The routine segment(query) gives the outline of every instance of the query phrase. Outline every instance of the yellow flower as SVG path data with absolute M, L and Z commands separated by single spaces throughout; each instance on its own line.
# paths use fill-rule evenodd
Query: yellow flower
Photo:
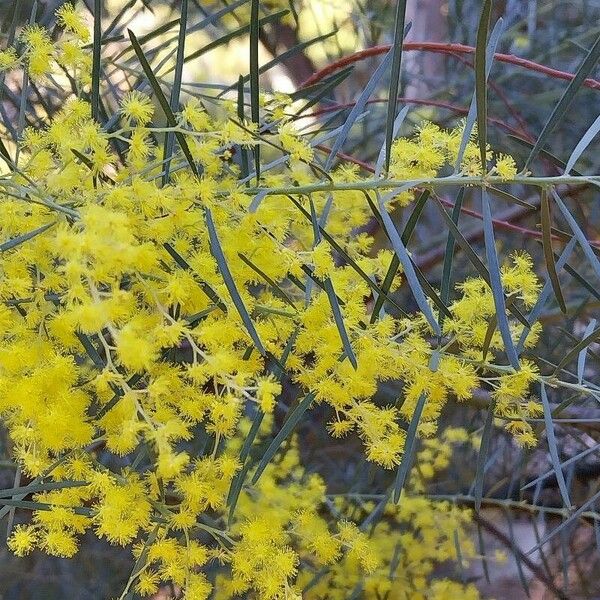
M 136 90 L 126 93 L 120 103 L 121 112 L 128 122 L 135 121 L 141 125 L 145 125 L 150 122 L 154 113 L 154 109 L 151 99 L 146 95 Z

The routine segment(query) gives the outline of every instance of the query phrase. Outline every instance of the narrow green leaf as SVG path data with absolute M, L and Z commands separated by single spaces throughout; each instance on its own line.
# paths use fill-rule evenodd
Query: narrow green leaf
M 537 211 L 538 207 L 515 196 L 506 191 L 492 186 L 488 186 L 488 189 L 491 194 L 499 197 L 512 203 L 514 203 L 529 209 L 533 211 Z
M 330 277 L 327 277 L 322 280 L 323 288 L 327 295 L 332 311 L 334 319 L 345 353 L 353 367 L 357 370 L 357 360 L 352 347 L 346 328 L 340 305 Z M 314 205 L 311 197 L 310 202 L 311 213 L 310 214 L 313 227 L 314 243 L 314 247 L 321 241 L 319 222 L 316 213 Z
M 240 75 L 238 79 L 237 96 L 237 113 L 238 119 L 241 123 L 245 123 L 245 108 L 244 103 L 245 99 L 244 94 L 244 81 L 242 76 Z M 248 178 L 250 170 L 249 169 L 249 162 L 248 151 L 242 144 L 238 148 L 240 152 L 241 179 L 244 180 Z
M 373 323 L 378 319 L 385 300 L 389 300 L 388 294 L 394 279 L 400 266 L 400 262 L 396 254 L 394 254 L 391 261 L 375 301 L 371 316 L 370 322 Z M 417 200 L 401 236 L 402 242 L 407 246 L 430 194 L 430 190 L 426 189 L 421 194 Z M 378 210 L 373 203 L 367 194 L 367 200 L 375 217 L 379 221 L 381 230 L 386 230 Z M 403 120 L 407 112 L 403 109 L 399 115 L 397 120 Z M 380 161 L 383 162 L 383 154 L 380 154 Z M 394 307 L 399 308 L 397 304 L 393 302 Z
M 44 225 L 36 229 L 21 235 L 15 237 L 8 240 L 0 245 L 0 253 L 13 249 L 27 241 L 43 233 L 56 224 L 56 222 L 52 222 Z
M 271 460 L 274 456 L 283 442 L 287 439 L 301 419 L 304 414 L 311 404 L 314 398 L 314 393 L 310 392 L 303 399 L 289 414 L 281 429 L 268 447 L 265 453 L 259 463 L 251 483 L 255 484 L 258 480 Z
M 256 347 L 263 356 L 265 355 L 265 349 L 261 341 L 239 293 L 228 266 L 222 249 L 220 244 L 210 209 L 207 206 L 204 210 L 207 227 L 209 235 L 209 243 L 211 252 L 217 263 L 219 270 L 233 302 L 248 332 Z
M 391 261 L 381 286 L 381 291 L 387 295 L 391 288 L 391 286 L 400 266 L 400 261 L 395 253 L 392 257 Z M 381 311 L 385 298 L 380 294 L 376 298 L 370 320 L 372 325 L 380 316 Z
M 86 352 L 94 364 L 99 370 L 103 370 L 106 366 L 105 362 L 102 358 L 98 352 L 96 348 L 87 335 L 77 330 L 76 336 L 84 348 Z M 120 388 L 114 385 L 113 391 L 117 392 Z
M 497 327 L 497 319 L 495 314 L 490 317 L 488 326 L 482 347 L 482 360 L 485 361 L 486 360 L 490 345 L 493 338 L 493 335 Z M 518 292 L 514 292 L 506 297 L 506 304 L 507 310 L 512 303 L 518 297 Z
M 250 26 L 249 47 L 250 88 L 251 117 L 252 121 L 257 127 L 260 125 L 259 82 L 259 59 L 258 55 L 260 26 L 259 21 L 259 8 L 260 4 L 259 0 L 251 0 Z M 260 146 L 256 145 L 253 150 L 255 162 L 255 169 L 257 186 L 260 178 Z
M 399 94 L 402 56 L 405 31 L 406 0 L 397 0 L 394 25 L 393 44 L 393 49 L 390 82 L 387 107 L 385 139 L 385 172 L 389 170 L 394 123 L 396 119 L 397 105 L 397 99 Z
M 331 95 L 334 89 L 342 83 L 354 70 L 354 66 L 349 66 L 332 75 L 327 77 L 317 84 L 296 91 L 290 94 L 290 98 L 294 101 L 305 98 L 307 99 L 307 103 L 299 109 L 295 116 L 297 117 L 305 113 L 308 109 L 317 104 L 324 98 Z
M 93 20 L 94 18 L 93 33 L 92 72 L 91 95 L 91 105 L 92 117 L 95 121 L 99 119 L 100 101 L 100 81 L 101 59 L 102 18 L 102 0 L 94 0 L 94 9 Z
M 423 289 L 424 292 L 428 298 L 430 298 L 434 305 L 437 307 L 441 314 L 451 318 L 452 314 L 447 307 L 442 301 L 433 287 L 428 281 L 422 272 L 411 257 L 410 259 L 418 280 Z
M 491 583 L 488 565 L 488 559 L 486 551 L 484 539 L 480 522 L 477 520 L 477 532 L 478 538 L 479 552 L 481 563 L 482 568 L 486 582 L 488 585 Z
M 45 503 L 30 501 L 7 498 L 0 498 L 0 505 L 4 505 L 10 507 L 20 508 L 30 510 L 53 510 L 56 505 Z M 85 507 L 75 507 L 70 509 L 76 514 L 91 517 L 93 513 L 92 509 Z
M 561 471 L 568 466 L 584 458 L 594 452 L 600 451 L 600 443 L 599 443 L 581 452 L 560 464 Z M 520 489 L 524 491 L 536 486 L 541 482 L 553 475 L 554 475 L 554 469 L 550 469 L 538 477 L 530 481 Z
M 470 104 L 455 164 L 455 171 L 459 172 L 461 169 L 465 150 L 473 132 L 473 128 L 477 118 L 477 89 L 475 89 Z M 491 34 L 487 49 L 485 76 L 488 80 L 497 45 L 503 30 L 503 19 L 498 19 Z
M 539 149 L 539 155 L 547 160 L 556 166 L 564 170 L 566 167 L 566 163 L 555 155 L 544 149 Z M 534 144 L 520 137 L 510 134 L 506 134 L 507 138 L 526 148 L 533 149 Z M 571 167 L 569 174 L 574 175 L 581 176 L 582 174 Z
M 408 219 L 401 235 L 401 239 L 404 245 L 408 246 L 419 219 L 424 209 L 431 192 L 429 189 L 425 189 L 419 196 L 419 197 L 414 204 L 414 207 Z
M 518 356 L 514 345 L 506 312 L 506 308 L 505 297 L 501 279 L 500 268 L 496 251 L 490 203 L 489 198 L 486 191 L 482 187 L 481 194 L 484 234 L 484 241 L 490 277 L 490 284 L 492 291 L 498 324 L 498 328 L 501 334 L 507 356 L 512 366 L 517 370 L 520 368 Z
M 313 45 L 321 42 L 331 37 L 337 33 L 337 29 L 328 33 L 317 36 L 309 40 L 297 44 L 278 55 L 271 60 L 259 67 L 258 72 L 261 75 L 278 65 L 278 64 L 299 53 L 303 53 L 306 49 Z M 236 87 L 236 83 L 219 92 L 219 96 L 222 96 Z M 241 78 L 241 81 L 244 83 L 250 79 L 250 75 Z
M 598 300 L 600 300 L 600 292 L 589 283 L 581 274 L 568 264 L 564 264 L 564 270 L 579 283 L 593 296 Z M 574 237 L 572 241 L 576 241 Z
M 392 246 L 403 268 L 405 276 L 414 298 L 423 314 L 431 327 L 435 335 L 441 335 L 441 329 L 427 301 L 424 291 L 420 284 L 411 259 L 393 223 L 380 197 L 379 202 L 379 211 Z
M 584 134 L 576 146 L 567 162 L 565 169 L 565 174 L 569 173 L 581 155 L 600 131 L 600 114 Z
M 345 325 L 344 320 L 331 279 L 328 277 L 323 282 L 325 291 L 328 297 L 335 323 L 339 333 L 345 353 L 353 367 L 357 370 L 357 360 L 352 347 Z
M 512 516 L 510 511 L 505 510 L 506 519 L 508 524 L 508 530 L 512 554 L 514 557 L 520 582 L 528 598 L 530 597 L 529 589 L 526 577 L 523 568 L 522 553 L 515 538 Z
M 175 261 L 180 268 L 194 273 L 196 280 L 205 294 L 210 299 L 222 310 L 226 313 L 227 308 L 218 295 L 208 283 L 201 279 L 199 277 L 193 270 L 187 261 L 168 243 L 164 243 L 163 246 Z
M 251 261 L 241 253 L 238 253 L 238 255 L 242 261 L 246 264 L 255 272 L 272 288 L 275 295 L 285 302 L 295 310 L 297 310 L 295 304 L 289 297 L 281 288 L 278 284 Z
M 415 453 L 417 441 L 417 430 L 427 398 L 427 392 L 422 392 L 417 401 L 417 403 L 406 434 L 402 458 L 399 466 L 394 485 L 393 496 L 394 503 L 398 503 L 401 493 L 411 469 Z M 436 349 L 432 354 L 430 359 L 429 366 L 430 371 L 435 372 L 439 366 L 440 354 Z
M 231 523 L 237 504 L 247 473 L 250 468 L 250 462 L 245 462 L 264 418 L 264 414 L 261 410 L 257 410 L 250 429 L 240 453 L 239 460 L 242 465 L 242 469 L 235 476 L 230 486 L 227 499 L 227 505 L 230 507 L 228 521 Z
M 379 83 L 392 58 L 392 51 L 390 50 L 372 75 L 353 108 L 351 110 L 343 126 L 334 143 L 330 153 L 325 163 L 325 170 L 329 170 L 346 140 L 350 130 L 358 117 L 363 111 L 369 98 L 372 94 Z
M 549 541 L 566 528 L 571 526 L 580 516 L 583 513 L 600 498 L 600 491 L 598 491 L 590 498 L 580 505 L 578 509 L 571 513 L 569 517 L 561 522 L 560 524 L 554 528 L 538 543 L 525 554 L 529 555 L 537 551 L 545 545 Z
M 176 127 L 177 123 L 176 119 L 166 98 L 136 37 L 132 31 L 128 29 L 128 33 L 133 47 L 144 72 L 165 115 L 167 120 L 167 124 L 171 127 Z M 180 132 L 176 132 L 176 137 L 194 175 L 199 176 L 199 172 L 191 153 L 184 134 Z
M 83 481 L 76 481 L 66 480 L 64 481 L 55 481 L 43 483 L 32 483 L 24 486 L 2 489 L 0 489 L 0 498 L 7 498 L 19 495 L 23 497 L 30 494 L 57 490 L 87 486 L 90 483 Z
M 172 113 L 175 113 L 179 108 L 183 69 L 183 65 L 185 54 L 185 44 L 187 36 L 188 0 L 181 0 L 181 19 L 180 19 L 174 79 L 169 103 Z M 173 132 L 166 132 L 163 151 L 164 166 L 163 181 L 163 186 L 168 183 L 170 176 L 170 169 L 171 159 L 174 148 L 174 137 Z
M 448 233 L 445 251 L 440 291 L 440 298 L 445 305 L 448 305 L 450 298 L 450 293 L 452 286 L 451 280 L 455 245 L 455 238 L 449 231 Z M 465 192 L 465 188 L 461 187 L 457 195 L 453 208 L 451 218 L 456 227 L 459 221 Z M 440 315 L 440 322 L 444 318 Z
M 588 345 L 579 352 L 577 363 L 577 374 L 578 382 L 581 386 L 583 379 L 587 355 Z M 588 324 L 584 332 L 584 338 L 590 335 L 594 329 L 596 324 L 596 319 L 592 318 Z
M 556 367 L 553 375 L 556 377 L 564 367 L 570 363 L 580 352 L 600 337 L 600 328 L 597 328 L 588 334 L 577 344 L 566 353 Z
M 216 48 L 226 44 L 232 40 L 249 33 L 250 29 L 250 25 L 248 24 L 219 37 L 205 46 L 187 56 L 183 62 L 186 63 L 200 57 Z M 279 20 L 290 12 L 286 9 L 265 16 L 259 19 L 259 27 L 262 27 L 268 24 Z M 171 67 L 162 74 L 165 75 L 169 73 L 175 68 Z M 231 8 L 232 5 L 227 8 Z M 194 28 L 190 28 L 192 31 Z
M 484 425 L 483 432 L 481 439 L 479 451 L 477 457 L 476 470 L 473 488 L 474 490 L 473 494 L 475 499 L 475 510 L 479 511 L 481 506 L 486 463 L 490 448 L 494 424 L 493 425 L 496 400 L 493 399 L 490 404 Z
M 598 37 L 587 55 L 578 68 L 573 79 L 569 83 L 566 89 L 558 103 L 553 110 L 525 163 L 523 170 L 526 172 L 532 163 L 546 143 L 550 135 L 564 117 L 576 94 L 585 80 L 592 71 L 600 57 L 600 37 Z
M 391 298 L 383 288 L 377 285 L 345 251 L 331 235 L 322 227 L 318 225 L 319 232 L 320 236 L 328 242 L 334 250 L 340 254 L 351 268 L 362 278 L 377 296 L 377 298 L 382 297 L 382 304 L 384 300 L 390 303 L 402 314 L 406 314 L 397 302 Z M 308 220 L 312 220 L 309 212 L 305 210 L 297 200 L 290 195 L 289 198 Z
M 484 0 L 478 29 L 474 63 L 476 84 L 476 97 L 478 137 L 480 153 L 480 157 L 483 173 L 487 173 L 487 88 L 486 65 L 486 51 L 487 41 L 491 17 L 491 0 Z
M 541 224 L 544 256 L 549 277 L 556 298 L 562 312 L 566 314 L 567 310 L 556 267 L 552 247 L 551 229 L 552 223 L 548 193 L 546 188 L 542 188 L 541 193 Z
M 587 238 L 559 196 L 553 188 L 552 190 L 552 195 L 563 216 L 569 225 L 574 234 L 591 266 L 599 279 L 600 279 L 600 262 L 596 256 L 587 239 Z
M 439 210 L 447 225 L 450 232 L 458 244 L 465 253 L 470 261 L 483 279 L 491 287 L 489 271 L 464 237 L 454 222 L 448 214 L 439 199 L 434 195 L 433 197 Z M 530 329 L 531 325 L 518 308 L 514 304 L 509 307 L 512 314 L 526 327 Z
M 386 139 L 380 150 L 375 166 L 375 176 L 378 177 L 381 175 L 384 165 L 384 161 L 386 164 L 386 172 L 389 168 L 388 152 L 390 152 L 387 147 L 387 129 L 386 131 Z M 404 106 L 400 111 L 392 124 L 391 133 L 392 139 L 390 143 L 396 138 L 405 119 L 409 111 L 409 106 Z M 388 108 L 389 110 L 389 103 Z
M 544 418 L 547 440 L 551 457 L 551 461 L 564 505 L 568 508 L 572 506 L 558 455 L 558 448 L 554 430 L 554 424 L 552 418 L 552 414 L 547 395 L 544 382 L 542 380 L 540 383 L 541 398 L 544 412 Z
M 528 316 L 529 323 L 535 323 L 541 315 L 545 305 L 549 298 L 552 291 L 551 281 L 547 281 L 542 289 L 537 301 Z M 566 262 L 571 254 L 576 244 L 576 238 L 571 239 L 559 257 L 556 257 L 556 271 L 560 271 L 563 267 L 567 270 Z M 521 354 L 524 348 L 526 340 L 531 331 L 531 326 L 526 326 L 522 332 L 517 347 L 518 354 Z

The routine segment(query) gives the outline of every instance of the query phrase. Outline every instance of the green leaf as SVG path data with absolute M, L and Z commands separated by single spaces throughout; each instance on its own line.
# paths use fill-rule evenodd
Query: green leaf
M 529 209 L 533 211 L 537 211 L 538 207 L 515 196 L 506 191 L 492 186 L 488 186 L 488 189 L 491 194 L 499 197 L 512 203 L 514 203 Z
M 389 300 L 388 294 L 394 279 L 400 266 L 400 262 L 396 254 L 394 254 L 391 261 L 375 301 L 370 320 L 372 324 L 378 319 L 385 300 Z M 425 189 L 418 198 L 402 233 L 401 239 L 405 246 L 409 243 L 411 237 L 430 194 L 430 190 Z M 368 202 L 375 217 L 380 225 L 381 229 L 385 230 L 385 228 L 379 212 L 368 195 L 366 195 Z M 397 122 L 404 119 L 407 111 L 403 109 L 397 118 Z M 377 163 L 383 163 L 383 154 L 381 153 Z M 391 303 L 403 313 L 405 312 L 394 302 Z M 386 151 L 385 147 L 381 150 Z
M 95 121 L 99 119 L 100 97 L 100 81 L 101 59 L 102 15 L 102 0 L 94 0 L 94 12 L 93 17 L 94 21 L 93 30 L 92 75 L 91 92 L 91 105 L 92 117 Z
M 558 455 L 558 450 L 557 443 L 554 431 L 554 424 L 552 419 L 552 415 L 544 383 L 542 380 L 540 383 L 541 398 L 544 412 L 544 418 L 546 433 L 552 464 L 564 505 L 568 508 L 572 506 Z
M 583 458 L 594 452 L 600 451 L 600 442 L 583 451 L 563 462 L 560 466 L 561 470 Z M 530 481 L 520 489 L 524 491 L 538 485 L 538 484 L 554 474 L 554 469 L 550 469 L 538 477 Z
M 441 329 L 429 305 L 416 273 L 411 259 L 395 227 L 393 222 L 386 209 L 381 198 L 379 198 L 379 211 L 392 246 L 403 268 L 406 279 L 417 304 L 431 327 L 435 335 L 441 335 Z
M 258 70 L 259 74 L 263 74 L 279 64 L 280 63 L 297 54 L 303 52 L 312 45 L 324 41 L 337 33 L 337 29 L 328 33 L 320 35 L 304 42 L 299 43 L 283 52 L 271 60 L 261 66 Z M 219 92 L 219 98 L 236 87 L 236 83 Z M 244 83 L 250 79 L 250 75 L 241 78 L 241 81 Z
M 395 307 L 402 314 L 406 314 L 397 302 L 390 297 L 384 289 L 376 284 L 344 250 L 337 242 L 334 237 L 329 234 L 324 228 L 318 225 L 319 234 L 330 244 L 332 248 L 342 256 L 347 263 L 365 282 L 377 296 L 382 298 L 381 302 L 387 301 Z M 289 198 L 308 220 L 312 220 L 309 212 L 305 210 L 297 200 L 290 195 Z
M 386 172 L 389 168 L 389 162 L 388 155 L 391 150 L 388 150 L 387 145 L 387 130 L 386 133 L 386 139 L 380 150 L 375 166 L 375 176 L 378 177 L 381 175 L 385 160 L 386 164 Z M 390 148 L 392 142 L 397 136 L 409 110 L 409 106 L 404 106 L 400 111 L 392 124 L 391 131 L 392 140 L 390 142 Z
M 597 328 L 587 335 L 567 353 L 563 357 L 554 370 L 553 376 L 556 377 L 564 367 L 570 363 L 580 352 L 600 337 L 600 328 Z
M 133 47 L 144 72 L 165 115 L 167 120 L 167 124 L 171 127 L 176 127 L 177 123 L 176 119 L 166 98 L 136 37 L 132 31 L 128 29 L 128 33 Z M 199 172 L 189 149 L 185 135 L 180 132 L 176 132 L 176 137 L 189 164 L 190 168 L 194 175 L 199 176 Z
M 246 461 L 252 445 L 255 439 L 264 418 L 264 414 L 261 410 L 257 410 L 254 417 L 251 427 L 245 440 L 239 456 L 239 462 L 243 465 L 241 470 L 236 475 L 232 481 L 228 494 L 227 503 L 229 510 L 228 522 L 231 523 L 244 482 L 251 465 L 251 463 Z
M 205 46 L 187 56 L 184 61 L 185 64 L 223 45 L 236 38 L 249 33 L 250 29 L 250 25 L 246 25 L 219 37 Z M 290 12 L 289 10 L 285 9 L 260 18 L 258 22 L 259 27 L 262 27 L 268 24 L 279 20 Z M 175 67 L 171 67 L 164 72 L 165 75 L 171 72 Z M 194 28 L 190 28 L 192 31 Z
M 488 270 L 462 234 L 454 222 L 447 213 L 444 207 L 438 198 L 434 195 L 433 197 L 439 210 L 447 225 L 450 232 L 458 244 L 465 253 L 470 261 L 483 279 L 491 288 L 490 275 Z M 510 305 L 510 312 L 526 327 L 530 329 L 531 325 L 521 312 L 515 305 Z
M 170 103 L 169 103 L 172 113 L 178 110 L 179 106 L 183 71 L 183 63 L 185 55 L 185 48 L 188 12 L 188 0 L 181 0 L 181 15 L 178 38 L 174 80 L 171 90 Z M 163 180 L 163 186 L 168 183 L 170 176 L 170 169 L 171 159 L 174 148 L 174 137 L 173 132 L 166 132 L 163 151 L 164 167 Z
M 44 225 L 36 229 L 21 235 L 15 237 L 8 240 L 0 245 L 0 253 L 13 249 L 27 241 L 43 233 L 56 224 L 56 222 L 52 222 Z
M 246 264 L 255 272 L 272 288 L 275 295 L 285 302 L 295 310 L 297 310 L 295 304 L 276 282 L 265 273 L 251 261 L 241 253 L 238 253 L 238 255 L 242 261 Z
M 484 340 L 482 347 L 482 360 L 485 361 L 486 360 L 490 345 L 493 338 L 493 335 L 497 327 L 497 318 L 495 314 L 490 317 Z M 518 296 L 518 292 L 514 292 L 506 297 L 506 304 L 507 310 L 512 303 Z
M 30 510 L 45 510 L 49 511 L 54 509 L 56 505 L 45 503 L 7 498 L 0 498 L 0 504 L 12 507 Z M 92 509 L 85 507 L 77 507 L 71 508 L 70 509 L 76 514 L 91 517 L 93 513 Z
M 427 398 L 427 392 L 422 392 L 418 399 L 415 409 L 407 430 L 402 458 L 399 466 L 394 485 L 393 496 L 394 503 L 398 503 L 401 493 L 411 469 L 415 454 L 417 439 L 417 430 Z M 432 353 L 429 364 L 430 371 L 436 372 L 439 364 L 440 355 L 437 350 Z
M 244 91 L 244 81 L 242 76 L 240 75 L 238 79 L 237 90 L 237 114 L 239 122 L 245 122 Z M 241 144 L 239 148 L 241 158 L 240 163 L 241 170 L 240 175 L 242 180 L 246 180 L 249 175 L 249 163 L 248 150 Z
M 563 521 L 549 532 L 545 537 L 525 554 L 529 555 L 537 551 L 545 545 L 549 541 L 566 528 L 570 527 L 579 517 L 583 513 L 600 498 L 600 491 L 598 491 L 590 498 L 580 505 L 578 509 L 571 513 L 569 517 Z
M 591 266 L 599 279 L 600 279 L 600 262 L 596 256 L 587 239 L 587 238 L 559 196 L 553 188 L 552 190 L 552 195 L 563 216 L 569 225 L 574 234 Z
M 70 488 L 83 487 L 89 485 L 89 483 L 84 481 L 76 481 L 67 480 L 63 481 L 55 481 L 43 483 L 32 483 L 24 486 L 2 489 L 0 489 L 0 498 L 6 498 L 19 495 L 23 497 L 30 494 Z
M 301 419 L 304 414 L 311 404 L 314 398 L 314 393 L 310 392 L 303 399 L 295 408 L 288 413 L 288 416 L 281 429 L 268 447 L 265 453 L 261 459 L 252 480 L 252 484 L 256 483 L 273 457 L 276 453 L 281 445 L 292 432 Z
M 556 166 L 564 170 L 566 167 L 566 163 L 562 160 L 553 154 L 546 150 L 540 148 L 539 155 L 547 160 Z M 530 149 L 534 148 L 534 144 L 524 139 L 514 135 L 510 134 L 506 134 L 506 137 L 520 145 Z M 569 175 L 570 174 L 580 176 L 583 174 L 571 168 Z
M 352 347 L 346 328 L 340 305 L 330 277 L 325 277 L 321 283 L 327 295 L 332 311 L 334 319 L 345 353 L 353 367 L 357 370 L 357 360 Z M 315 247 L 320 241 L 320 228 L 314 205 L 310 198 L 311 215 L 311 219 L 313 227 L 314 241 Z
M 564 117 L 576 94 L 585 80 L 592 71 L 600 57 L 600 37 L 598 37 L 586 57 L 582 62 L 576 72 L 574 77 L 570 82 L 558 103 L 553 110 L 525 163 L 523 170 L 526 172 L 532 163 L 546 143 L 549 137 L 552 132 Z
M 558 275 L 554 260 L 554 256 L 552 248 L 551 219 L 551 215 L 547 189 L 542 187 L 541 194 L 541 220 L 543 247 L 544 256 L 549 277 L 557 301 L 562 312 L 566 314 L 567 310 Z
M 538 320 L 550 295 L 552 288 L 551 284 L 548 280 L 545 284 L 540 294 L 536 303 L 528 315 L 528 321 L 533 324 Z M 556 261 L 556 271 L 560 271 L 563 267 L 567 270 L 566 262 L 571 254 L 576 244 L 576 239 L 572 238 Z M 526 326 L 522 332 L 517 347 L 517 352 L 520 354 L 523 350 L 527 338 L 531 331 L 531 326 Z
M 440 291 L 440 298 L 445 305 L 448 305 L 450 298 L 452 272 L 455 243 L 455 237 L 449 232 L 447 238 L 445 251 Z M 451 218 L 456 227 L 459 221 L 465 192 L 465 188 L 461 187 L 457 195 L 453 208 Z M 440 322 L 444 319 L 440 314 Z
M 393 136 L 394 123 L 396 119 L 398 93 L 400 85 L 401 65 L 405 27 L 406 0 L 397 0 L 396 5 L 395 19 L 393 39 L 393 49 L 390 82 L 387 107 L 385 139 L 385 168 L 386 174 L 389 169 L 389 165 L 391 156 L 391 148 L 394 135 Z
M 486 51 L 487 41 L 491 17 L 491 0 L 484 0 L 478 29 L 474 63 L 476 83 L 476 96 L 477 116 L 478 136 L 481 164 L 483 173 L 487 173 L 487 162 L 486 158 L 487 150 L 487 87 L 486 64 Z
M 169 243 L 165 243 L 162 245 L 175 261 L 180 268 L 194 273 L 196 280 L 207 297 L 212 300 L 215 305 L 225 312 L 227 311 L 227 308 L 218 295 L 211 286 L 197 275 L 189 264 Z
M 265 349 L 261 341 L 239 293 L 228 266 L 222 249 L 220 244 L 210 209 L 206 206 L 204 210 L 207 227 L 209 235 L 209 243 L 211 252 L 217 263 L 219 270 L 233 302 L 255 346 L 261 355 L 265 356 Z
M 496 401 L 493 398 L 488 409 L 481 439 L 479 451 L 477 457 L 476 469 L 473 489 L 473 493 L 475 500 L 475 510 L 479 511 L 481 507 L 485 470 L 487 458 L 489 452 L 494 425 L 494 414 Z
M 290 94 L 290 98 L 294 101 L 307 97 L 307 103 L 299 109 L 295 116 L 297 117 L 304 113 L 310 108 L 321 101 L 325 96 L 330 96 L 332 91 L 344 81 L 354 70 L 354 66 L 350 66 L 324 79 L 315 85 L 300 89 Z
M 333 164 L 338 152 L 340 151 L 351 129 L 358 117 L 363 111 L 369 98 L 372 94 L 379 83 L 392 58 L 392 51 L 390 50 L 372 75 L 349 114 L 343 126 L 334 143 L 330 153 L 325 163 L 325 170 L 329 170 Z
M 586 360 L 587 356 L 588 345 L 579 352 L 577 363 L 577 376 L 578 382 L 581 386 L 583 379 L 584 373 Z M 594 329 L 596 324 L 596 319 L 592 318 L 588 324 L 584 332 L 584 338 L 590 335 Z
M 567 162 L 565 169 L 565 174 L 569 174 L 569 173 L 581 155 L 600 131 L 600 114 L 584 134 L 576 146 Z
M 460 172 L 465 150 L 470 139 L 477 116 L 477 87 L 473 94 L 469 108 L 455 164 L 455 171 Z M 498 42 L 503 30 L 503 19 L 498 19 L 491 34 L 486 53 L 486 58 L 485 72 L 486 82 L 489 75 Z
M 260 125 L 259 82 L 259 60 L 258 56 L 260 27 L 259 20 L 259 0 L 251 0 L 249 48 L 250 88 L 251 118 L 253 123 L 258 127 Z M 260 146 L 256 145 L 253 150 L 254 154 L 256 179 L 258 185 L 260 177 Z
M 520 368 L 518 356 L 514 345 L 506 312 L 506 308 L 505 297 L 501 279 L 500 268 L 496 251 L 491 211 L 489 199 L 486 191 L 482 187 L 481 194 L 484 234 L 484 241 L 490 277 L 490 284 L 492 291 L 498 324 L 498 328 L 503 339 L 506 354 L 513 368 L 518 369 Z

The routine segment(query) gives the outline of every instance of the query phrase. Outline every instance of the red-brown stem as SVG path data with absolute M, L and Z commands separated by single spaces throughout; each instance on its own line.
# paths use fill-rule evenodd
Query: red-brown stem
M 391 46 L 386 44 L 372 47 L 341 58 L 318 71 L 302 83 L 300 87 L 305 87 L 316 83 L 328 75 L 339 69 L 359 61 L 388 52 Z M 515 65 L 559 79 L 570 80 L 574 79 L 574 74 L 548 67 L 539 63 L 510 54 L 496 53 L 494 57 L 496 61 Z M 452 43 L 428 42 L 404 42 L 403 49 L 407 51 L 425 51 L 446 54 L 475 54 L 475 48 L 467 45 Z M 589 78 L 582 84 L 592 89 L 600 89 L 600 81 Z

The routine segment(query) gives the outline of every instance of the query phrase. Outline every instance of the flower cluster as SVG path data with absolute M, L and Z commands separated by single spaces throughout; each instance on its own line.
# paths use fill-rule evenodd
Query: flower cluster
M 129 586 L 146 596 L 169 580 L 195 600 L 209 597 L 211 584 L 202 569 L 210 562 L 218 572 L 215 597 L 300 598 L 347 598 L 361 581 L 368 598 L 476 598 L 473 587 L 431 578 L 436 563 L 473 556 L 467 533 L 469 511 L 424 497 L 427 480 L 449 462 L 452 443 L 465 441 L 466 432 L 433 438 L 442 408 L 450 397 L 467 402 L 478 387 L 488 388 L 497 402 L 497 413 L 524 444 L 534 439 L 526 418 L 540 414 L 539 404 L 529 397 L 529 388 L 540 376 L 534 364 L 524 362 L 520 371 L 488 364 L 483 348 L 501 362 L 505 345 L 497 330 L 486 336 L 496 309 L 491 291 L 484 279 L 469 279 L 459 286 L 460 297 L 448 308 L 442 341 L 422 314 L 374 313 L 374 298 L 381 294 L 389 301 L 403 284 L 402 273 L 393 277 L 393 252 L 374 249 L 374 236 L 359 232 L 374 216 L 358 167 L 343 163 L 327 175 L 328 189 L 302 190 L 323 183 L 323 169 L 315 160 L 316 140 L 295 128 L 290 98 L 280 94 L 262 97 L 262 129 L 238 118 L 236 105 L 227 101 L 211 112 L 197 99 L 188 100 L 169 127 L 153 127 L 154 104 L 140 90 L 124 93 L 110 131 L 92 119 L 88 101 L 71 97 L 43 129 L 25 129 L 17 161 L 0 177 L 0 240 L 7 246 L 0 257 L 0 414 L 9 432 L 16 461 L 37 486 L 32 522 L 15 528 L 8 544 L 20 556 L 38 547 L 55 556 L 73 556 L 79 536 L 90 529 L 113 544 L 133 546 L 138 565 Z M 420 455 L 422 479 L 413 478 L 399 506 L 390 505 L 368 536 L 359 521 L 374 509 L 371 501 L 357 505 L 351 498 L 328 498 L 322 477 L 304 473 L 296 440 L 268 466 L 256 484 L 249 484 L 248 447 L 253 441 L 245 415 L 265 416 L 264 425 L 289 404 L 291 393 L 324 410 L 332 436 L 356 435 L 363 442 L 367 459 L 390 470 L 401 462 L 407 438 L 406 429 L 424 399 L 417 435 L 429 439 Z M 67 70 L 80 90 L 90 84 L 89 33 L 75 10 L 66 4 L 57 15 L 66 35 L 54 44 L 46 31 L 34 25 L 22 31 L 23 54 L 10 49 L 0 54 L 0 69 L 22 68 L 41 81 L 56 68 Z M 463 127 L 448 132 L 426 122 L 414 138 L 400 138 L 393 143 L 389 176 L 397 181 L 431 178 L 457 159 Z M 531 308 L 540 290 L 529 258 L 519 253 L 502 271 L 503 285 L 512 302 Z M 470 139 L 463 155 L 463 175 L 481 174 L 477 145 Z M 517 172 L 511 157 L 498 157 L 489 174 L 509 179 Z M 402 390 L 386 404 L 376 397 L 384 382 L 400 381 Z M 248 156 L 261 145 L 261 174 L 253 173 Z M 413 192 L 402 192 L 389 203 L 390 210 L 411 200 Z M 175 153 L 164 158 L 162 138 L 174 140 Z M 516 341 L 523 326 L 510 322 Z M 534 326 L 527 344 L 534 344 L 538 328 Z

